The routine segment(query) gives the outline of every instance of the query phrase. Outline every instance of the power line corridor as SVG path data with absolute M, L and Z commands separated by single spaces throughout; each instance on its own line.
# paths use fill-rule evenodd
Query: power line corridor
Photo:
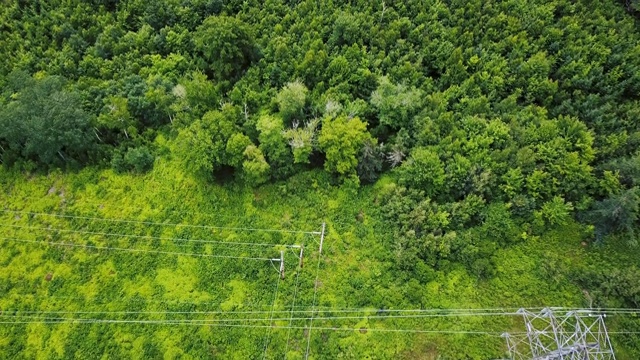
M 6 293 L 0 300 L 13 300 L 16 306 L 3 306 L 0 310 L 0 326 L 11 326 L 40 323 L 54 325 L 66 324 L 81 325 L 101 324 L 159 326 L 200 326 L 218 328 L 264 329 L 262 359 L 273 353 L 272 331 L 286 331 L 286 339 L 280 352 L 286 357 L 294 338 L 305 358 L 313 357 L 312 338 L 315 331 L 335 332 L 441 334 L 505 338 L 507 351 L 512 359 L 522 359 L 575 348 L 572 335 L 566 335 L 563 326 L 571 322 L 567 317 L 579 321 L 581 316 L 598 318 L 602 327 L 607 316 L 638 316 L 640 309 L 611 308 L 607 309 L 578 309 L 559 307 L 546 308 L 424 309 L 328 308 L 318 305 L 318 293 L 324 254 L 326 223 L 317 231 L 175 224 L 124 219 L 110 219 L 85 216 L 11 210 L 0 210 L 7 214 L 25 214 L 30 217 L 28 225 L 18 221 L 1 221 L 0 228 L 27 233 L 31 238 L 12 236 L 0 237 L 3 244 L 19 244 L 52 248 L 64 248 L 97 252 L 132 253 L 140 255 L 191 257 L 206 261 L 253 261 L 266 263 L 266 268 L 272 268 L 274 288 L 269 303 L 262 305 L 264 309 L 210 310 L 216 302 L 181 302 L 192 307 L 204 307 L 208 310 L 170 310 L 179 303 L 143 297 L 143 303 L 164 306 L 164 310 L 101 310 L 99 301 L 90 301 L 91 306 L 86 305 L 86 298 L 49 295 Z M 115 223 L 165 227 L 176 227 L 239 232 L 283 233 L 301 236 L 296 243 L 278 243 L 214 240 L 210 238 L 173 237 L 97 231 L 82 229 L 66 229 L 32 224 L 34 218 L 81 219 L 96 223 Z M 524 317 L 525 325 L 522 330 L 508 333 L 484 329 L 464 323 L 463 319 L 501 318 L 510 323 Z M 80 309 L 41 309 L 26 304 L 40 304 L 56 299 L 85 300 Z M 604 330 L 606 337 L 602 341 L 610 347 L 609 335 L 637 333 L 632 331 L 609 331 Z M 537 332 L 532 329 L 545 320 L 552 324 Z M 310 303 L 300 304 L 300 295 L 305 292 L 311 299 Z M 530 334 L 542 335 L 557 342 L 535 339 Z M 283 293 L 280 285 L 289 282 L 288 293 Z M 79 243 L 88 236 L 97 241 L 89 243 Z M 304 258 L 310 258 L 311 267 L 304 267 Z M 193 251 L 193 246 L 209 246 L 197 252 Z M 582 346 L 587 350 L 594 347 L 593 342 Z M 364 320 L 368 323 L 366 327 L 355 325 Z M 557 343 L 561 350 L 553 350 L 551 346 Z M 123 297 L 118 300 L 125 303 L 131 298 Z M 117 245 L 124 240 L 131 246 Z M 558 322 L 554 316 L 565 316 Z M 183 251 L 173 250 L 177 248 L 188 248 Z M 565 336 L 561 342 L 557 334 Z M 539 348 L 528 345 L 535 342 Z M 306 280 L 301 282 L 301 273 Z

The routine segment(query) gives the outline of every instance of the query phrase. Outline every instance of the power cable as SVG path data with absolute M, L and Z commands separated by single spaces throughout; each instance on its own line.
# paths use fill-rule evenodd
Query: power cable
M 211 214 L 200 212 L 184 210 L 174 210 L 165 208 L 159 209 L 164 212 L 193 215 L 196 214 L 200 216 L 204 216 L 210 218 L 247 218 L 250 216 L 244 215 L 216 214 Z M 104 206 L 103 202 L 112 200 L 104 199 L 100 201 L 93 200 L 88 202 L 86 199 L 72 198 L 67 197 L 63 199 L 59 198 L 67 204 L 70 202 L 76 203 L 80 202 L 84 205 L 88 204 L 100 206 Z M 5 194 L 5 198 L 18 197 L 22 199 L 47 200 L 56 198 L 49 195 L 44 195 L 40 197 L 36 196 L 22 195 L 13 195 Z M 118 209 L 128 209 L 143 210 L 143 208 L 139 206 L 119 206 Z M 304 223 L 312 222 L 310 220 L 300 219 L 288 219 L 287 222 Z M 147 201 L 146 204 L 151 204 L 152 202 Z
M 127 320 L 105 319 L 88 319 L 66 318 L 44 318 L 41 320 L 17 321 L 0 321 L 0 324 L 16 324 L 39 323 L 68 324 L 78 323 L 81 324 L 106 323 L 113 324 L 147 324 L 170 325 L 184 325 L 201 326 L 224 327 L 255 328 L 288 329 L 310 329 L 309 327 L 303 326 L 292 326 L 262 325 L 228 324 L 206 323 L 195 323 L 190 321 L 172 320 Z M 470 334 L 500 336 L 501 332 L 473 331 L 451 330 L 431 330 L 409 329 L 362 328 L 315 327 L 314 330 L 351 331 L 356 331 L 389 332 L 424 333 L 453 334 Z
M 313 234 L 318 235 L 320 232 L 295 230 L 275 229 L 241 227 L 206 226 L 208 225 L 196 225 L 172 223 L 163 223 L 146 221 L 123 219 L 104 218 L 59 214 L 38 212 L 22 211 L 4 209 L 0 209 L 0 212 L 11 213 L 20 213 L 35 216 L 47 216 L 61 218 L 67 218 L 109 222 L 128 223 L 142 224 L 146 225 L 169 226 L 195 228 L 201 228 L 219 230 L 250 231 L 274 232 L 289 233 Z
M 156 240 L 164 240 L 184 242 L 190 242 L 231 245 L 252 246 L 270 246 L 274 247 L 279 246 L 290 248 L 298 247 L 299 245 L 278 244 L 268 243 L 259 243 L 237 242 L 216 241 L 200 239 L 174 238 L 170 237 L 161 237 L 146 235 L 137 235 L 99 232 L 80 230 L 36 227 L 6 224 L 0 223 L 0 227 L 8 227 L 35 230 L 43 230 L 53 232 L 61 232 L 83 234 L 104 236 L 107 237 L 117 237 Z
M 297 270 L 296 279 L 295 283 L 293 300 L 291 308 L 289 324 L 289 326 L 292 326 L 293 317 L 296 299 L 298 287 L 298 282 L 301 270 L 299 267 Z M 284 354 L 284 359 L 286 360 L 289 345 L 290 333 L 291 329 L 289 328 L 287 331 L 286 346 Z
M 269 324 L 270 326 L 273 322 L 273 316 L 277 299 L 279 283 L 280 283 L 280 276 L 277 277 L 275 292 L 274 293 L 274 298 L 270 315 Z M 265 359 L 267 354 L 269 341 L 270 341 L 271 329 L 273 328 L 269 327 L 267 331 L 263 356 L 262 358 Z M 267 319 L 262 319 L 265 320 Z
M 38 310 L 3 309 L 2 312 L 9 313 L 34 314 L 34 315 L 45 314 L 119 314 L 123 315 L 142 314 L 193 314 L 204 315 L 227 314 L 283 314 L 328 313 L 335 312 L 331 310 L 285 310 L 251 311 L 116 311 L 77 311 L 55 310 L 50 311 Z M 351 319 L 372 318 L 390 319 L 401 317 L 432 317 L 465 316 L 516 316 L 521 314 L 515 312 L 452 312 L 448 313 L 443 313 L 408 315 L 382 315 L 378 314 L 374 315 L 348 316 L 316 316 L 317 319 Z M 363 313 L 370 312 L 370 310 L 351 310 L 347 313 Z M 311 317 L 301 318 L 291 318 L 294 320 L 309 320 Z M 400 314 L 406 313 L 413 314 L 412 310 L 404 310 Z M 277 319 L 278 321 L 290 319 L 288 318 Z M 335 311 L 337 314 L 341 311 Z
M 0 237 L 0 239 L 4 240 L 28 243 L 33 243 L 43 245 L 54 246 L 58 245 L 63 246 L 84 248 L 100 250 L 108 250 L 129 252 L 150 253 L 164 254 L 168 255 L 189 256 L 199 257 L 216 258 L 237 259 L 252 260 L 268 261 L 272 260 L 268 258 L 250 257 L 229 256 L 223 255 L 204 254 L 194 253 L 188 253 L 152 250 L 125 248 L 110 247 L 87 245 L 76 244 L 61 242 L 51 242 L 30 240 L 14 238 Z
M 374 320 L 407 319 L 421 319 L 437 317 L 443 317 L 486 316 L 515 316 L 520 315 L 515 313 L 505 313 L 501 314 L 464 314 L 436 315 L 432 314 L 428 315 L 408 315 L 386 316 L 339 316 L 321 317 L 315 316 L 313 320 L 318 321 L 354 320 Z M 268 317 L 252 318 L 248 318 L 240 317 L 236 318 L 206 319 L 184 319 L 184 321 L 202 322 L 206 323 L 210 322 L 214 323 L 223 322 L 259 322 L 269 320 L 270 322 L 277 321 L 285 321 L 289 320 L 304 321 L 310 320 L 312 317 L 302 317 L 294 318 L 288 317 L 274 318 L 272 313 Z M 17 314 L 0 314 L 0 317 L 7 317 L 46 318 L 37 315 L 44 315 L 48 313 L 34 314 L 27 316 L 25 316 L 19 313 Z M 87 320 L 92 320 L 97 318 L 80 317 L 76 319 Z M 157 312 L 156 315 L 167 315 L 168 313 Z M 194 314 L 192 313 L 186 312 L 182 314 Z
M 312 304 L 312 315 L 310 320 L 309 329 L 307 333 L 307 344 L 305 354 L 305 360 L 308 359 L 309 352 L 310 348 L 311 330 L 313 327 L 313 315 L 315 311 L 315 305 L 318 286 L 319 271 L 321 260 L 321 250 L 319 247 L 318 252 L 318 258 L 317 262 L 316 273 L 314 283 L 314 290 Z

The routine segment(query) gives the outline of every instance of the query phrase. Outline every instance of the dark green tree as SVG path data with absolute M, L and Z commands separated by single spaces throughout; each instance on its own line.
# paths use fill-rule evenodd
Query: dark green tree
M 92 117 L 81 107 L 81 99 L 78 93 L 64 88 L 65 81 L 61 78 L 53 76 L 40 79 L 33 79 L 23 73 L 15 73 L 10 76 L 10 88 L 14 91 L 5 105 L 0 108 L 0 140 L 3 163 L 11 164 L 19 160 L 28 160 L 46 166 L 62 166 L 66 164 L 83 164 L 89 161 L 91 152 L 95 147 L 96 137 L 92 129 Z
M 378 178 L 383 167 L 384 153 L 382 147 L 378 145 L 376 140 L 372 138 L 366 140 L 360 152 L 358 159 L 357 172 L 358 176 L 363 183 L 373 183 Z
M 635 233 L 640 207 L 640 196 L 638 187 L 634 187 L 623 191 L 613 196 L 595 203 L 592 210 L 587 214 L 587 218 L 595 225 L 596 231 L 596 241 L 602 241 L 605 236 L 613 233 L 624 234 L 628 237 L 629 242 L 636 243 Z
M 425 192 L 427 196 L 432 197 L 439 194 L 444 187 L 445 183 L 445 174 L 444 165 L 436 152 L 428 148 L 416 148 L 411 154 L 409 158 L 399 169 L 401 183 L 416 189 L 419 189 Z
M 221 15 L 219 16 L 210 16 L 199 26 L 194 34 L 194 41 L 196 48 L 201 53 L 202 67 L 208 70 L 209 75 L 218 81 L 235 80 L 257 59 L 257 51 L 253 34 L 249 26 L 237 18 Z

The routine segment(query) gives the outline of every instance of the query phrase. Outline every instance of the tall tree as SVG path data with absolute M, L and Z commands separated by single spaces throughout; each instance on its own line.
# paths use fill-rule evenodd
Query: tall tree
M 416 148 L 411 154 L 409 158 L 399 169 L 401 183 L 405 184 L 417 189 L 423 190 L 429 198 L 439 194 L 444 187 L 445 179 L 445 174 L 444 165 L 436 152 L 428 148 Z
M 197 50 L 201 53 L 202 67 L 208 69 L 210 75 L 218 81 L 233 80 L 238 78 L 250 65 L 257 57 L 257 52 L 252 31 L 250 27 L 242 21 L 234 17 L 220 15 L 208 17 L 197 29 L 194 35 L 194 40 Z
M 259 132 L 258 141 L 259 139 L 259 148 L 266 157 L 272 166 L 272 173 L 277 178 L 285 176 L 292 172 L 294 159 L 291 151 L 287 145 L 287 140 L 285 137 L 284 127 L 282 119 L 278 116 L 262 115 L 257 119 L 256 127 Z
M 248 145 L 243 154 L 245 159 L 242 164 L 243 177 L 250 185 L 258 185 L 263 183 L 268 180 L 268 175 L 270 168 L 259 148 L 253 145 Z
M 303 120 L 304 112 L 308 90 L 305 85 L 298 81 L 294 81 L 286 84 L 278 93 L 276 97 L 280 113 L 285 120 L 290 123 L 297 120 L 299 122 Z
M 323 122 L 321 131 L 318 139 L 320 148 L 326 153 L 326 160 L 324 166 L 327 171 L 335 173 L 345 177 L 355 175 L 358 162 L 358 156 L 360 151 L 367 140 L 370 140 L 371 136 L 367 131 L 365 122 L 356 117 L 350 119 L 345 116 L 340 116 L 334 119 L 325 118 Z
M 64 79 L 53 76 L 35 80 L 24 74 L 15 73 L 10 77 L 14 92 L 8 102 L 0 110 L 0 140 L 3 162 L 9 165 L 19 159 L 30 160 L 45 166 L 62 166 L 69 163 L 84 163 L 88 161 L 91 150 L 95 147 L 96 137 L 92 130 L 92 117 L 82 109 L 80 94 L 64 89 Z
M 630 242 L 635 243 L 636 241 L 634 228 L 636 227 L 640 208 L 640 190 L 636 187 L 623 191 L 606 199 L 595 203 L 593 208 L 588 214 L 588 218 L 596 227 L 596 240 L 602 240 L 604 236 L 614 233 L 623 233 L 627 235 Z

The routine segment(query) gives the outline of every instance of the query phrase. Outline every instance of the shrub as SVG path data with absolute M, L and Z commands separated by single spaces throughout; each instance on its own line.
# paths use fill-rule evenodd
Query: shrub
M 154 157 L 150 150 L 144 146 L 136 148 L 129 148 L 124 154 L 119 151 L 115 152 L 111 162 L 111 165 L 114 170 L 119 173 L 130 171 L 141 173 L 151 170 L 153 167 Z

